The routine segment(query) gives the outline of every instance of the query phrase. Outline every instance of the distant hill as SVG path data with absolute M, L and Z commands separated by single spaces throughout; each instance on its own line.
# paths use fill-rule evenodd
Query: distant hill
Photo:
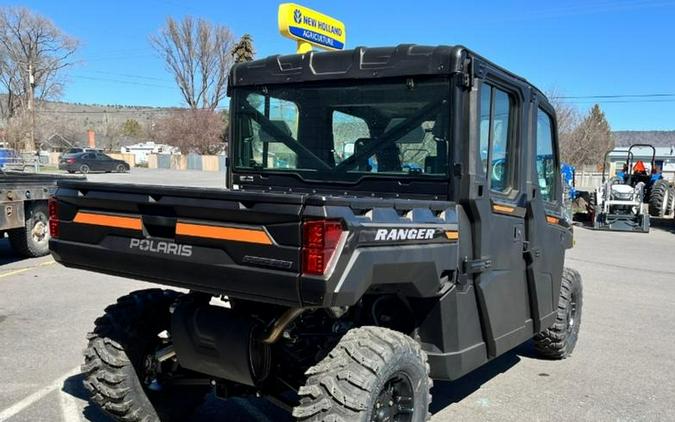
M 57 102 L 46 102 L 36 112 L 38 139 L 45 139 L 55 134 L 63 136 L 75 145 L 86 145 L 87 130 L 91 129 L 96 132 L 97 146 L 116 149 L 123 145 L 131 144 L 148 138 L 154 124 L 161 119 L 169 115 L 176 108 L 166 108 L 139 106 L 105 105 Z M 138 136 L 129 138 L 122 135 L 122 126 L 126 121 L 131 119 L 135 120 L 140 124 L 141 132 Z M 4 101 L 4 95 L 0 94 L 0 101 Z M 0 116 L 0 128 L 2 125 L 2 116 Z
M 155 123 L 170 114 L 173 108 L 164 108 L 133 106 L 82 104 L 77 104 L 61 102 L 50 102 L 45 104 L 38 113 L 38 122 L 43 138 L 58 133 L 81 145 L 85 143 L 87 130 L 92 128 L 96 133 L 98 147 L 111 147 L 116 149 L 120 146 L 135 143 L 148 137 Z M 140 124 L 141 134 L 132 138 L 122 136 L 122 127 L 127 120 L 135 120 Z
M 616 147 L 622 147 L 629 146 L 636 143 L 642 143 L 651 144 L 656 147 L 664 147 L 675 146 L 675 130 L 671 131 L 613 131 Z

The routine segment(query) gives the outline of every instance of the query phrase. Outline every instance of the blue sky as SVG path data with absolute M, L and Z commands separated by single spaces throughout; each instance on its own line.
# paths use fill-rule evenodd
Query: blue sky
M 343 20 L 347 27 L 347 47 L 391 45 L 401 43 L 440 44 L 462 44 L 525 77 L 543 90 L 555 87 L 568 96 L 647 94 L 674 94 L 666 97 L 603 99 L 577 99 L 578 106 L 585 110 L 599 100 L 614 130 L 675 130 L 675 29 L 675 0 L 572 0 L 557 2 L 529 1 L 462 2 L 444 1 L 370 1 L 342 0 L 333 2 L 305 0 L 299 3 Z M 277 25 L 277 1 L 117 0 L 113 1 L 35 0 L 13 3 L 0 0 L 0 4 L 23 5 L 50 18 L 67 33 L 79 39 L 83 43 L 77 58 L 81 61 L 71 72 L 63 100 L 86 103 L 167 106 L 181 106 L 183 102 L 173 80 L 149 46 L 148 35 L 160 28 L 166 16 L 199 16 L 230 27 L 238 36 L 247 31 L 252 34 L 259 57 L 280 53 L 294 53 L 295 43 L 279 35 Z

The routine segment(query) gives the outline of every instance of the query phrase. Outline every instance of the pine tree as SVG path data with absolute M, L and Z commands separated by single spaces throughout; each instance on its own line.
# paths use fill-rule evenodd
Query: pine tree
M 239 63 L 251 61 L 254 59 L 255 54 L 252 37 L 248 34 L 244 34 L 239 41 L 235 46 L 232 51 L 232 55 L 234 58 L 235 63 Z
M 604 113 L 598 104 L 595 104 L 575 129 L 569 138 L 567 145 L 562 145 L 563 160 L 577 166 L 585 164 L 594 164 L 598 165 L 602 163 L 605 153 L 614 148 L 614 142 L 610 127 Z

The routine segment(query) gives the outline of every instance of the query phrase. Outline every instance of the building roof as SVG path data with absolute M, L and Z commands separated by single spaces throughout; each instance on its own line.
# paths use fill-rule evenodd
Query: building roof
M 655 155 L 657 159 L 675 159 L 675 146 L 671 146 L 669 147 L 655 147 L 656 153 Z M 627 147 L 617 147 L 609 154 L 609 158 L 613 161 L 620 161 L 626 159 L 626 154 L 629 148 Z M 644 159 L 651 159 L 652 153 L 651 148 L 637 147 L 632 150 L 634 157 Z

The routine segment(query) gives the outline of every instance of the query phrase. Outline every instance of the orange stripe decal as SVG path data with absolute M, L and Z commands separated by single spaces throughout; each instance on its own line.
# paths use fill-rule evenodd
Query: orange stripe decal
M 455 241 L 458 240 L 459 236 L 459 233 L 456 231 L 446 231 L 445 234 L 447 238 L 447 239 Z
M 78 212 L 73 220 L 74 223 L 111 227 L 134 230 L 142 230 L 142 223 L 140 217 L 129 217 L 83 212 Z
M 515 211 L 515 207 L 507 206 L 505 205 L 493 204 L 492 208 L 494 212 L 502 213 L 511 214 Z
M 260 229 L 249 229 L 217 226 L 177 222 L 176 227 L 176 235 L 180 235 L 213 239 L 237 241 L 240 242 L 262 244 L 269 245 L 273 244 L 272 240 L 264 230 Z
M 557 224 L 559 223 L 559 219 L 558 218 L 553 216 L 548 216 L 547 214 L 546 219 L 549 224 Z

